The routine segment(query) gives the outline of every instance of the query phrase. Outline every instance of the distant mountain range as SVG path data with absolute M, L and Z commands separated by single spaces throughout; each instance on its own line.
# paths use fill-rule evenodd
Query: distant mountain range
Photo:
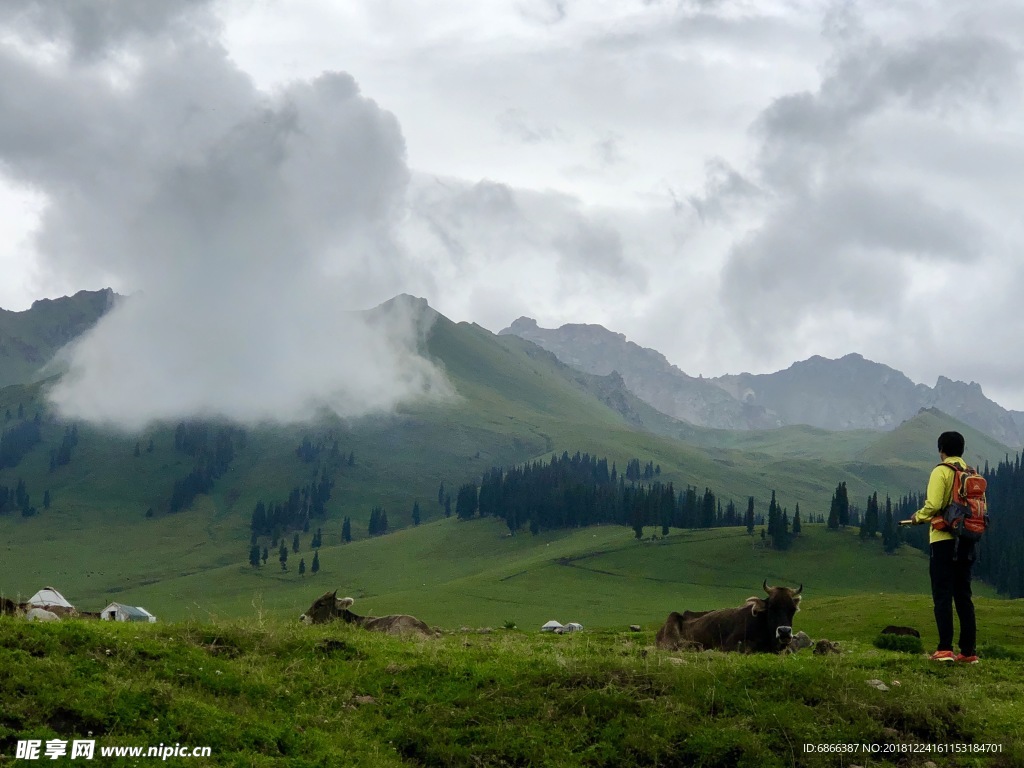
M 986 397 L 977 383 L 963 383 L 940 376 L 934 388 L 915 383 L 899 371 L 852 353 L 836 360 L 815 356 L 772 374 L 736 374 L 715 378 L 691 377 L 669 362 L 661 353 L 628 341 L 625 336 L 598 325 L 567 324 L 555 329 L 543 329 L 531 318 L 521 317 L 499 334 L 520 336 L 555 354 L 562 362 L 599 377 L 617 372 L 630 392 L 662 413 L 697 426 L 729 430 L 759 430 L 791 425 L 807 425 L 828 430 L 892 430 L 922 409 L 937 409 L 953 416 L 1006 445 L 1019 448 L 1024 442 L 1024 413 L 1007 410 Z
M 568 324 L 556 329 L 543 329 L 531 318 L 521 317 L 498 335 L 513 335 L 539 346 L 573 369 L 607 380 L 590 379 L 585 387 L 631 421 L 651 430 L 654 418 L 640 415 L 635 401 L 631 406 L 622 398 L 625 392 L 658 412 L 695 427 L 737 431 L 763 430 L 795 425 L 807 425 L 830 431 L 892 430 L 923 409 L 936 409 L 954 417 L 1009 447 L 1024 446 L 1024 412 L 1007 410 L 985 396 L 977 382 L 965 383 L 940 376 L 934 388 L 915 383 L 900 371 L 853 354 L 835 360 L 815 356 L 772 374 L 743 373 L 712 378 L 692 377 L 670 363 L 661 352 L 638 345 L 600 325 Z M 112 290 L 81 291 L 72 296 L 36 301 L 30 309 L 18 312 L 0 309 L 0 387 L 32 381 L 60 348 L 91 328 L 118 298 Z M 679 429 L 661 423 L 655 430 L 664 433 Z

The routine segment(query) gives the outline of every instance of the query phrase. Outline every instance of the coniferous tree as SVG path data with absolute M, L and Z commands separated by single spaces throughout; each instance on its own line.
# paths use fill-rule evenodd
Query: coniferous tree
M 838 520 L 839 526 L 845 528 L 849 523 L 849 503 L 846 482 L 844 481 L 839 484 L 836 491 L 836 495 L 838 510 Z
M 320 564 L 318 555 L 318 551 L 316 551 L 311 565 L 311 572 L 313 575 L 317 574 L 320 569 Z
M 899 545 L 895 521 L 891 505 L 887 503 L 887 508 L 885 514 L 882 535 L 883 551 L 889 554 L 894 553 L 897 549 Z
M 342 539 L 343 543 L 349 543 L 352 541 L 351 530 L 351 523 L 350 518 L 346 516 L 343 521 L 342 532 Z
M 461 485 L 457 495 L 456 508 L 456 515 L 459 520 L 467 520 L 472 518 L 476 513 L 478 505 L 477 492 L 477 486 L 473 483 L 469 483 Z
M 299 536 L 297 532 L 293 537 L 292 546 L 292 552 L 298 553 L 300 545 L 299 540 Z
M 445 517 L 450 519 L 451 515 L 451 498 L 450 494 L 446 494 L 444 502 Z
M 43 507 L 46 511 L 51 507 L 51 495 L 49 489 L 44 490 L 43 503 Z
M 261 558 L 263 564 L 265 565 L 269 557 L 268 548 L 265 546 L 262 551 Z
M 249 558 L 249 562 L 252 567 L 256 568 L 260 566 L 260 549 L 258 545 L 254 545 L 250 547 Z
M 749 535 L 753 535 L 754 525 L 754 497 L 750 496 L 748 499 L 748 505 L 744 520 L 747 532 Z
M 775 491 L 773 489 L 769 506 L 767 529 L 767 535 L 773 547 L 776 547 L 779 541 L 779 530 L 781 513 L 777 503 Z
M 412 520 L 415 526 L 419 525 L 421 521 L 420 509 L 418 501 L 414 501 L 412 513 Z
M 802 527 L 799 504 L 798 502 L 795 507 L 792 529 L 793 536 L 799 536 L 802 531 Z
M 300 558 L 300 562 L 298 568 L 298 570 L 300 577 L 304 577 L 306 571 L 306 567 L 305 563 L 304 558 Z
M 443 505 L 445 496 L 444 485 L 442 481 L 439 486 L 438 493 L 438 502 L 439 506 Z

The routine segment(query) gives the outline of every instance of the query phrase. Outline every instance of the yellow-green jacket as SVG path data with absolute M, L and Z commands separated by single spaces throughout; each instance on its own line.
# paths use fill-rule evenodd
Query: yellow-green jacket
M 939 465 L 932 470 L 928 483 L 925 503 L 923 507 L 914 514 L 911 519 L 916 523 L 930 523 L 933 516 L 937 515 L 941 516 L 945 508 L 950 504 L 954 472 L 950 467 Z M 932 527 L 929 534 L 929 543 L 952 539 L 953 535 L 947 531 L 938 530 Z M 944 463 L 955 464 L 961 467 L 967 467 L 966 463 L 962 457 L 947 457 Z

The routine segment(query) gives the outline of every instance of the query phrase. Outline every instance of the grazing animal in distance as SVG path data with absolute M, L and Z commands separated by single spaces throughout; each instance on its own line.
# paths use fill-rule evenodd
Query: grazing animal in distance
M 881 632 L 881 634 L 886 634 L 906 636 L 911 636 L 920 638 L 920 632 L 914 628 L 902 626 L 888 625 Z
M 793 617 L 799 608 L 803 586 L 795 590 L 787 587 L 769 587 L 766 579 L 762 586 L 768 598 L 750 597 L 741 607 L 699 612 L 671 613 L 657 633 L 655 646 L 664 650 L 676 650 L 689 647 L 708 650 L 779 653 L 788 647 L 793 637 L 792 630 Z
M 400 614 L 377 617 L 360 616 L 350 611 L 349 607 L 354 604 L 354 599 L 350 597 L 338 599 L 336 591 L 327 593 L 316 599 L 309 609 L 299 617 L 303 623 L 318 624 L 338 619 L 350 624 L 354 624 L 369 630 L 399 635 L 408 634 L 416 634 L 433 637 L 436 633 L 426 623 L 410 615 Z

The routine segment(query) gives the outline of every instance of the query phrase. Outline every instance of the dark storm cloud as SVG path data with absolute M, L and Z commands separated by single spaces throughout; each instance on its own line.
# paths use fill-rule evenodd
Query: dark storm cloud
M 392 236 L 408 182 L 404 142 L 396 119 L 361 94 L 350 75 L 330 72 L 264 95 L 232 63 L 217 40 L 217 29 L 198 2 L 167 5 L 147 16 L 137 9 L 119 19 L 106 4 L 84 3 L 67 12 L 62 3 L 22 3 L 13 25 L 25 45 L 0 50 L 0 160 L 8 175 L 43 192 L 48 200 L 36 241 L 45 267 L 73 284 L 111 278 L 137 294 L 117 307 L 67 354 L 70 372 L 53 390 L 52 399 L 68 415 L 136 428 L 151 420 L 212 413 L 242 420 L 308 418 L 324 406 L 346 416 L 390 408 L 402 399 L 448 391 L 442 376 L 414 353 L 425 318 L 400 306 L 392 324 L 371 329 L 347 311 L 396 294 L 406 264 Z M 56 46 L 55 58 L 41 60 L 27 49 L 42 34 Z

